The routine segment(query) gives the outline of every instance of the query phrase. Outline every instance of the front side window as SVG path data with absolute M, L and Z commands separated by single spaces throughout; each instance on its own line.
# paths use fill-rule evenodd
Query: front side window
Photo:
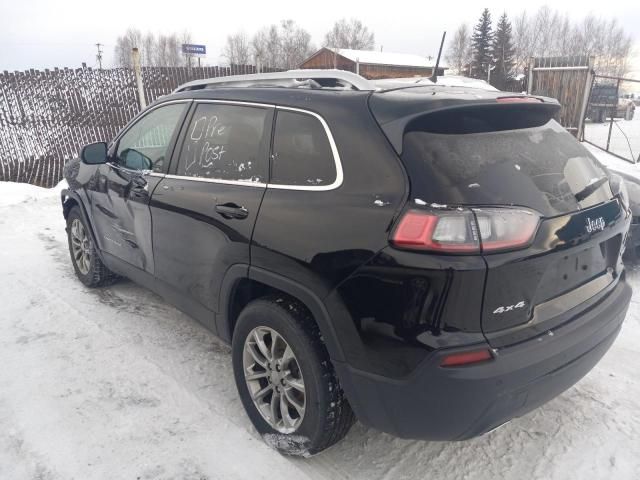
M 272 158 L 271 184 L 295 186 L 326 186 L 334 183 L 337 175 L 336 164 L 326 131 L 320 121 L 312 115 L 282 110 L 277 112 Z
M 157 108 L 140 119 L 123 135 L 118 144 L 116 155 L 116 161 L 124 167 L 135 170 L 151 170 L 155 172 L 162 172 L 169 159 L 169 145 L 178 125 L 179 121 L 187 106 L 186 104 L 172 104 Z
M 266 182 L 267 170 L 266 143 L 269 138 L 270 109 L 258 107 L 218 104 L 199 104 L 188 126 L 177 169 L 176 175 L 230 181 Z

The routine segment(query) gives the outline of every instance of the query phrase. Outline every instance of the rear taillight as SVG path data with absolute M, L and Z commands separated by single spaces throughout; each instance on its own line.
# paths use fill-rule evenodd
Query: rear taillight
M 534 97 L 522 96 L 507 96 L 503 97 L 499 97 L 495 99 L 497 103 L 543 103 L 542 99 Z
M 493 252 L 522 248 L 530 244 L 536 232 L 540 217 L 532 211 L 512 208 L 479 208 L 470 210 L 461 209 L 423 210 L 410 210 L 405 213 L 396 226 L 391 237 L 391 244 L 402 248 L 449 253 L 479 253 L 480 251 Z
M 485 208 L 483 209 L 473 209 L 477 220 L 481 239 L 482 249 L 485 252 L 491 252 L 521 248 L 530 244 L 537 230 L 539 222 L 539 216 L 531 211 L 522 209 L 504 208 Z
M 393 234 L 391 240 L 394 245 L 406 248 L 453 253 L 472 253 L 480 251 L 480 247 L 478 235 L 475 229 L 475 222 L 471 211 L 450 210 L 439 212 L 430 212 L 419 210 L 409 210 L 402 217 Z

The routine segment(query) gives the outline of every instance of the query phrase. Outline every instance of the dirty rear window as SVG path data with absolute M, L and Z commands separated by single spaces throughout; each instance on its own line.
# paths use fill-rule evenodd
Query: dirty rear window
M 594 157 L 569 133 L 553 119 L 538 127 L 460 134 L 434 133 L 417 129 L 405 133 L 402 157 L 409 174 L 412 188 L 412 196 L 429 203 L 460 205 L 476 204 L 483 205 L 520 205 L 535 209 L 546 216 L 560 215 L 607 201 L 612 195 L 608 182 L 602 179 L 607 174 Z

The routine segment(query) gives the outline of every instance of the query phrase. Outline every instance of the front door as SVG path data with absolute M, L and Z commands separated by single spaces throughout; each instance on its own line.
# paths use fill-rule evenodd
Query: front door
M 92 213 L 100 247 L 103 251 L 150 273 L 154 271 L 149 204 L 151 194 L 167 168 L 180 125 L 188 106 L 188 101 L 158 106 L 136 118 L 113 143 L 109 152 L 109 162 L 100 166 L 96 189 L 92 193 Z
M 217 311 L 219 290 L 226 270 L 233 264 L 250 264 L 250 245 L 253 229 L 266 187 L 268 171 L 268 157 L 273 107 L 201 101 L 197 101 L 191 117 L 180 138 L 181 149 L 176 163 L 154 191 L 151 203 L 156 277 L 173 286 L 181 294 L 213 311 Z

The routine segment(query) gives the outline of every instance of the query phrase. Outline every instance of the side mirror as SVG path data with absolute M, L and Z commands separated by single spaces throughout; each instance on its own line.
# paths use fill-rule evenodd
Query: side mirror
M 82 162 L 89 165 L 93 165 L 102 164 L 106 163 L 107 159 L 107 144 L 104 142 L 97 142 L 83 146 L 80 157 Z

